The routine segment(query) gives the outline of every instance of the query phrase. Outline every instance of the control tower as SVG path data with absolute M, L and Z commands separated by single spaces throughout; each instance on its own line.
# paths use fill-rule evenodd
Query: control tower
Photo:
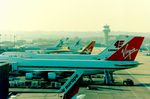
M 108 45 L 108 41 L 109 37 L 108 35 L 110 31 L 109 25 L 107 25 L 103 26 L 104 29 L 103 30 L 105 37 L 105 45 L 107 46 Z

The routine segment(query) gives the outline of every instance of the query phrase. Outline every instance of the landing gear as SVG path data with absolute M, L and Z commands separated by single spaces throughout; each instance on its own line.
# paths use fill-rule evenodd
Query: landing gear
M 92 76 L 90 74 L 88 77 L 91 84 L 93 83 Z
M 127 79 L 123 81 L 123 85 L 131 86 L 135 85 L 134 84 L 133 80 L 129 79 Z
M 112 85 L 114 83 L 113 72 L 109 72 L 108 70 L 104 70 L 104 84 L 108 85 Z

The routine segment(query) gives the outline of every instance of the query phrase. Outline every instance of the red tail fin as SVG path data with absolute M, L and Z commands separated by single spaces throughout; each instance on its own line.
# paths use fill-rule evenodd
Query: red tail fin
M 140 49 L 140 45 L 141 46 L 144 39 L 144 37 L 135 37 L 132 39 L 126 44 L 117 51 L 111 56 L 106 60 L 115 60 L 122 61 L 131 60 L 135 60 L 137 54 L 139 49 Z
M 95 43 L 95 41 L 93 41 L 86 47 L 85 48 L 80 54 L 91 54 L 92 51 L 94 47 Z
M 63 99 L 70 99 L 76 95 L 79 91 L 79 82 L 78 82 L 65 94 L 65 98 Z

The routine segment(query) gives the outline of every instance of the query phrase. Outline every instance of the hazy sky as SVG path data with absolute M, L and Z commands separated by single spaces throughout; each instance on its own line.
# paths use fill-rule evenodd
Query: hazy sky
M 110 25 L 112 30 L 117 31 L 123 31 L 150 32 L 150 0 L 0 0 L 0 30 L 14 30 L 12 31 L 21 30 L 31 31 L 36 30 L 57 31 L 101 31 L 103 25 L 108 24 Z

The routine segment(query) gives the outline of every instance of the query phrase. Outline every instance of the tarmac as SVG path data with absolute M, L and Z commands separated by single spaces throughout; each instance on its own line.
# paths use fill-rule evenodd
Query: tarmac
M 142 55 L 145 53 L 141 52 L 140 52 L 137 57 L 136 60 L 137 60 L 141 63 L 144 63 L 139 66 L 135 68 L 131 69 L 124 70 L 120 71 L 116 71 L 114 74 L 115 81 L 115 85 L 111 86 L 101 85 L 94 85 L 95 88 L 96 86 L 96 89 L 90 90 L 84 87 L 81 87 L 78 94 L 79 95 L 86 96 L 82 99 L 150 99 L 150 56 L 146 56 Z M 59 99 L 54 97 L 58 96 L 59 95 L 55 93 L 21 93 L 14 96 L 11 99 L 47 99 Z M 129 78 L 133 80 L 134 82 L 134 86 L 127 86 L 123 85 L 122 81 L 126 79 Z M 102 79 L 98 78 L 100 79 L 98 80 L 102 82 Z

